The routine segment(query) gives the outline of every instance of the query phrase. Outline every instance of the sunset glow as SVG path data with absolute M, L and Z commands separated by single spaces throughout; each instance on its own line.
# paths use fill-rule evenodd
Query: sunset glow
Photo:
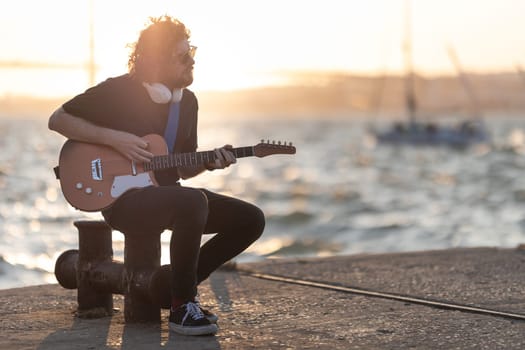
M 0 31 L 2 35 L 0 95 L 62 96 L 79 92 L 89 86 L 88 75 L 84 68 L 89 60 L 90 20 L 91 8 L 93 16 L 96 70 L 95 82 L 125 72 L 128 52 L 126 44 L 134 42 L 150 16 L 169 14 L 181 19 L 192 30 L 192 43 L 199 47 L 196 61 L 194 90 L 219 89 L 224 90 L 282 83 L 286 81 L 281 72 L 319 70 L 374 74 L 385 71 L 396 74 L 403 70 L 402 44 L 405 26 L 405 0 L 339 1 L 282 0 L 250 1 L 235 0 L 215 1 L 176 1 L 158 0 L 125 2 L 93 0 L 72 1 L 60 0 L 21 0 L 0 5 Z M 422 74 L 449 74 L 455 71 L 446 52 L 446 45 L 454 46 L 464 67 L 472 71 L 512 71 L 517 64 L 525 65 L 524 25 L 521 16 L 525 11 L 525 2 L 518 0 L 474 0 L 452 1 L 417 0 L 412 2 L 412 21 L 413 58 L 416 69 Z M 69 67 L 61 68 L 24 68 L 13 66 L 17 62 L 51 64 Z

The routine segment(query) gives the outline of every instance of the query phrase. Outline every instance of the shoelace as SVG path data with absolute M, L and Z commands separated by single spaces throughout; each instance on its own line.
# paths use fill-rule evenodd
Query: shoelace
M 186 305 L 186 312 L 183 322 L 183 324 L 189 315 L 193 320 L 198 320 L 205 317 L 200 308 L 198 304 L 192 302 L 188 302 Z
M 199 294 L 197 294 L 194 298 L 194 299 L 193 303 L 198 306 L 202 313 L 203 313 L 204 317 L 206 317 L 206 314 L 204 314 L 204 309 L 200 303 Z

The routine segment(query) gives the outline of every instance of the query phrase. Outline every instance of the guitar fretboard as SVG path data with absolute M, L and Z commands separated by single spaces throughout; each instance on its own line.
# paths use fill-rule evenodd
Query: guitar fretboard
M 196 152 L 173 154 L 153 157 L 151 161 L 147 163 L 144 163 L 144 170 L 151 171 L 167 169 L 177 167 L 196 166 L 215 161 L 217 159 L 215 151 L 203 151 L 201 152 Z M 251 145 L 247 147 L 242 147 L 230 149 L 230 150 L 235 156 L 237 158 L 249 157 L 254 155 L 254 149 Z

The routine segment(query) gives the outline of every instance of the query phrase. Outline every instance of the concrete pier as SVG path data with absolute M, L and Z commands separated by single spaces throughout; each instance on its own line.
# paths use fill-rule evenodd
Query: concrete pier
M 0 291 L 0 349 L 187 349 L 472 349 L 525 349 L 525 251 L 519 249 L 472 248 L 408 253 L 346 256 L 326 258 L 269 260 L 265 262 L 239 265 L 237 269 L 216 271 L 200 288 L 201 302 L 219 316 L 219 333 L 215 336 L 191 337 L 170 333 L 167 324 L 167 311 L 163 310 L 161 324 L 126 324 L 123 319 L 123 296 L 114 296 L 114 307 L 122 310 L 111 317 L 84 319 L 75 317 L 77 305 L 76 292 L 56 285 L 46 285 Z

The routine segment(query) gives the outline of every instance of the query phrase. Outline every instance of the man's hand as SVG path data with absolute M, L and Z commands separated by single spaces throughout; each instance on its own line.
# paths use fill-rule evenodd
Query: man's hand
M 116 131 L 116 129 L 112 135 L 111 139 L 108 143 L 116 150 L 130 160 L 138 162 L 149 162 L 154 155 L 146 149 L 149 147 L 147 142 L 141 138 L 133 134 L 121 131 Z
M 234 148 L 230 145 L 226 145 L 222 147 L 214 149 L 216 157 L 215 161 L 207 164 L 206 167 L 208 170 L 219 169 L 223 169 L 227 167 L 236 162 L 236 158 L 231 149 Z

